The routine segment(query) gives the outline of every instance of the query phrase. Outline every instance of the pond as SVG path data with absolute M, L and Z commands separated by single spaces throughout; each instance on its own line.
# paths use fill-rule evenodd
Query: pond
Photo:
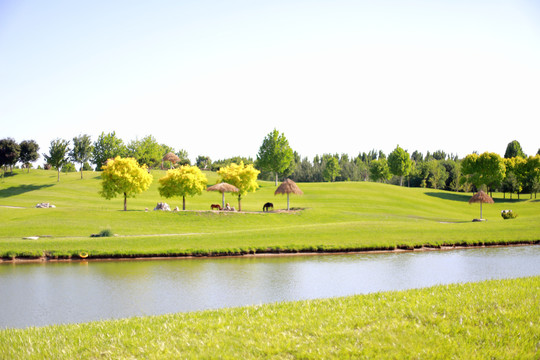
M 20 263 L 0 265 L 0 286 L 2 293 L 0 304 L 0 328 L 16 328 L 54 324 L 87 322 L 97 320 L 190 311 L 285 301 L 331 297 L 424 287 L 440 284 L 540 275 L 540 246 L 526 246 L 477 248 L 459 250 L 392 253 L 375 253 L 303 256 L 224 258 L 183 259 L 131 261 Z

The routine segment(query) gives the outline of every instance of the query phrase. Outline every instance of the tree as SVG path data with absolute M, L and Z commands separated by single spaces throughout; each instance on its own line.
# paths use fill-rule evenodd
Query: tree
M 282 173 L 290 167 L 294 159 L 293 156 L 293 152 L 289 145 L 288 141 L 282 132 L 281 134 L 275 129 L 265 137 L 257 155 L 256 163 L 258 168 L 274 172 L 275 176 L 275 185 L 278 186 L 278 174 Z
M 17 162 L 19 158 L 20 151 L 20 147 L 13 138 L 8 138 L 0 140 L 0 164 L 4 169 L 3 176 L 4 176 L 8 166 L 13 167 Z
M 436 160 L 445 160 L 447 158 L 447 154 L 442 150 L 436 150 L 432 155 L 432 157 Z
M 338 161 L 339 160 L 334 157 L 330 157 L 325 163 L 324 167 L 323 176 L 325 180 L 326 181 L 333 182 L 338 175 L 339 177 L 341 170 L 341 168 Z
M 536 199 L 536 194 L 540 189 L 540 155 L 536 155 L 534 156 L 529 156 L 526 160 L 524 166 L 525 167 L 524 171 L 524 181 L 530 193 L 531 199 L 534 192 Z
M 99 194 L 109 200 L 122 193 L 124 199 L 124 211 L 127 211 L 127 197 L 133 197 L 137 194 L 147 190 L 152 182 L 153 178 L 149 173 L 145 165 L 140 166 L 135 158 L 122 158 L 118 156 L 113 159 L 109 159 L 106 164 L 102 166 L 102 189 Z
M 191 163 L 189 159 L 188 153 L 186 150 L 182 149 L 181 149 L 174 153 L 179 157 L 179 164 L 184 165 L 191 165 Z
M 517 140 L 513 140 L 512 142 L 508 143 L 504 156 L 504 158 L 509 159 L 509 158 L 518 157 L 526 158 L 526 156 L 524 153 L 520 144 Z
M 64 139 L 56 139 L 51 141 L 50 145 L 49 154 L 43 154 L 46 162 L 48 164 L 57 170 L 58 175 L 57 182 L 59 182 L 60 178 L 60 173 L 62 166 L 69 162 L 68 158 L 69 148 L 69 141 Z
M 161 145 L 157 142 L 153 136 L 149 135 L 140 140 L 135 140 L 130 142 L 127 146 L 127 156 L 137 159 L 140 165 L 146 165 L 151 168 L 153 168 L 159 165 L 163 157 L 166 153 Z
M 471 182 L 475 186 L 477 190 L 483 185 L 487 186 L 490 192 L 491 192 L 502 184 L 505 175 L 506 169 L 504 161 L 498 154 L 494 153 L 485 152 L 480 155 L 472 154 L 467 155 L 462 162 L 462 172 L 466 177 L 467 181 Z
M 94 144 L 93 154 L 92 161 L 96 166 L 97 171 L 101 170 L 102 166 L 106 163 L 108 159 L 112 159 L 118 156 L 124 156 L 126 152 L 126 149 L 122 140 L 122 139 L 116 137 L 114 130 L 112 133 L 104 134 L 106 133 L 102 132 Z
M 71 160 L 80 164 L 81 179 L 83 179 L 83 164 L 90 160 L 93 151 L 93 147 L 91 141 L 91 137 L 86 134 L 82 135 L 73 138 L 73 148 L 70 152 L 70 156 Z
M 166 198 L 170 198 L 176 196 L 182 196 L 183 204 L 183 210 L 185 210 L 185 197 L 188 196 L 200 195 L 206 188 L 208 181 L 206 177 L 197 166 L 184 165 L 177 169 L 172 169 L 168 170 L 165 176 L 159 179 L 160 185 L 158 189 L 161 196 Z
M 504 160 L 506 169 L 505 178 L 503 182 L 503 189 L 512 192 L 516 192 L 519 200 L 520 193 L 523 189 L 523 187 L 526 177 L 526 160 L 521 157 L 515 157 L 511 158 L 505 158 Z
M 20 143 L 20 148 L 19 161 L 24 164 L 27 168 L 29 173 L 30 167 L 30 163 L 38 159 L 39 157 L 39 145 L 33 140 L 25 140 Z
M 431 187 L 435 189 L 439 189 L 443 188 L 448 177 L 449 176 L 445 168 L 439 160 L 432 159 L 424 163 L 427 169 L 427 181 L 431 186 Z
M 199 155 L 196 159 L 196 166 L 197 166 L 202 169 L 207 169 L 212 163 L 212 162 L 209 156 L 207 156 Z
M 412 162 L 409 156 L 409 154 L 398 145 L 388 156 L 388 163 L 389 169 L 392 174 L 400 177 L 400 186 L 404 185 L 403 184 L 403 177 L 408 176 L 411 170 L 412 166 Z
M 423 154 L 420 152 L 416 150 L 412 153 L 411 158 L 411 160 L 415 161 L 416 163 L 424 161 L 423 160 Z
M 370 178 L 371 180 L 376 182 L 381 181 L 385 181 L 390 179 L 391 175 L 388 167 L 387 160 L 383 158 L 384 159 L 375 160 L 371 161 L 370 166 L 369 164 Z
M 241 161 L 240 164 L 231 163 L 230 165 L 222 168 L 218 171 L 221 181 L 228 183 L 235 186 L 239 189 L 238 196 L 238 210 L 241 211 L 241 202 L 242 196 L 245 196 L 249 192 L 255 191 L 259 186 L 257 182 L 257 177 L 260 171 L 255 169 L 252 164 L 245 165 Z

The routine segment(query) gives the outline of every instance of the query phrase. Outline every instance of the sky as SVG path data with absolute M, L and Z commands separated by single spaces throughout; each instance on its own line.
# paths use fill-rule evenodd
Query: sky
M 40 146 L 40 153 L 47 153 L 51 140 L 89 134 L 94 142 L 101 133 L 115 132 L 125 143 L 151 135 L 160 143 L 187 151 L 192 161 L 201 154 L 214 160 L 237 156 L 255 157 L 264 138 L 275 128 L 284 134 L 293 150 L 310 159 L 324 153 L 357 155 L 375 149 L 389 153 L 398 145 L 410 152 L 443 150 L 463 157 L 469 153 L 491 151 L 503 155 L 509 141 L 518 140 L 527 154 L 535 154 L 540 146 L 540 2 L 533 0 L 440 0 L 216 1 L 121 1 L 0 0 L 0 138 L 35 139 Z

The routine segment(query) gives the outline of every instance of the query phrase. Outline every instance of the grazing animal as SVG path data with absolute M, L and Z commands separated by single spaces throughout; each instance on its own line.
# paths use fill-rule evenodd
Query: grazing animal
M 269 211 L 270 207 L 273 211 L 274 206 L 273 203 L 268 202 L 264 204 L 263 208 L 263 212 L 268 211 Z
M 218 204 L 212 204 L 211 206 L 211 210 L 222 210 L 222 207 Z

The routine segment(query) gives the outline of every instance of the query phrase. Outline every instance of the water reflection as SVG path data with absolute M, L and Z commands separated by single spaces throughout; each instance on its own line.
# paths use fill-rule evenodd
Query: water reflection
M 397 290 L 449 283 L 536 275 L 540 275 L 540 246 L 472 249 L 449 251 L 287 257 L 191 259 L 139 261 L 9 264 L 0 265 L 0 285 L 4 294 L 0 301 L 0 327 L 22 327 L 158 314 L 283 301 L 339 296 L 389 290 Z

